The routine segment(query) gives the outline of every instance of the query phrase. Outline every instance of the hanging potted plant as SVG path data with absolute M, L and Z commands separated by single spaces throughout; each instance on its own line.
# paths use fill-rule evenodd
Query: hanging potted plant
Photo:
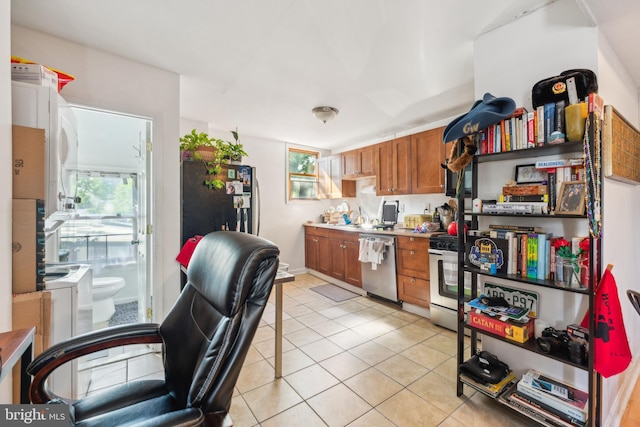
M 223 158 L 227 160 L 232 164 L 242 164 L 242 157 L 248 155 L 243 148 L 243 144 L 239 143 L 239 138 L 237 128 L 236 130 L 231 132 L 235 141 L 234 143 L 230 142 L 226 142 L 222 144 Z
M 214 152 L 216 148 L 216 140 L 209 137 L 207 133 L 203 132 L 198 133 L 195 128 L 191 132 L 180 138 L 181 160 L 198 160 L 209 161 L 213 160 L 215 156 Z

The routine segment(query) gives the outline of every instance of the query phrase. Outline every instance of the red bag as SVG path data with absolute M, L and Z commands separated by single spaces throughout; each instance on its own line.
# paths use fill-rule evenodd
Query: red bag
M 596 332 L 594 338 L 590 340 L 590 344 L 595 346 L 595 352 L 594 369 L 606 378 L 624 371 L 631 362 L 632 356 L 626 333 L 615 279 L 610 271 L 606 269 L 596 290 L 595 301 Z M 589 312 L 587 312 L 581 324 L 584 328 L 589 326 Z
M 182 266 L 187 267 L 191 257 L 197 245 L 204 236 L 197 235 L 188 239 L 183 246 L 176 259 Z

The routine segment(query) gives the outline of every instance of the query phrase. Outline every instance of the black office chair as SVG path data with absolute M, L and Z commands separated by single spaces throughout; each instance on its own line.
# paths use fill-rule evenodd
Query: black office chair
M 627 295 L 631 303 L 639 315 L 640 313 L 640 293 L 636 291 L 631 290 L 627 290 Z
M 106 427 L 137 425 L 162 426 L 212 426 L 229 425 L 228 413 L 234 387 L 272 288 L 277 270 L 279 251 L 275 245 L 259 237 L 243 233 L 219 231 L 207 235 L 197 246 L 187 270 L 188 281 L 175 304 L 161 324 L 136 324 L 113 327 L 85 334 L 55 345 L 44 352 L 28 366 L 27 372 L 34 377 L 29 394 L 33 403 L 60 401 L 70 404 L 71 426 Z M 67 401 L 48 390 L 45 381 L 52 371 L 69 360 L 112 347 L 142 343 L 163 343 L 164 380 L 140 380 L 127 383 L 75 401 Z

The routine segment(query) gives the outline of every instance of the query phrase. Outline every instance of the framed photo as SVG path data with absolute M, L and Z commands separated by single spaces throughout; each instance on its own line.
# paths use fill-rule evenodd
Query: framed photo
M 542 169 L 536 169 L 534 164 L 528 164 L 526 165 L 516 165 L 515 170 L 515 180 L 517 184 L 528 184 L 541 183 L 548 180 L 548 174 L 546 170 Z
M 561 183 L 560 191 L 558 195 L 555 214 L 576 215 L 584 215 L 586 189 L 586 185 L 584 181 L 567 181 Z

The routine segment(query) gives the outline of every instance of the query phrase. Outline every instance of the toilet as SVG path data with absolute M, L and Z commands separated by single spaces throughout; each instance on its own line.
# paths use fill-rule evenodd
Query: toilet
M 115 306 L 113 298 L 117 293 L 125 287 L 125 280 L 121 277 L 95 277 L 92 284 L 93 304 L 93 330 L 100 329 L 107 327 L 111 318 L 115 312 Z

